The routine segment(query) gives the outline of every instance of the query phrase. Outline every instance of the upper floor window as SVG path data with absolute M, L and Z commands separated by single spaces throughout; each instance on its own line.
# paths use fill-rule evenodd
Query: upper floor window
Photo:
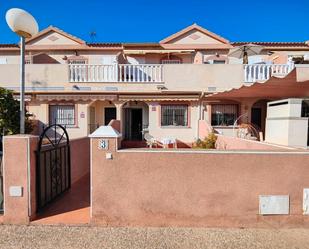
M 161 60 L 161 63 L 164 64 L 181 64 L 181 60 L 177 60 L 176 58 L 176 60 L 168 59 L 165 59 Z
M 7 58 L 5 57 L 0 57 L 0 64 L 7 64 Z
M 209 64 L 225 64 L 225 60 L 213 60 L 212 63 Z
M 71 57 L 67 57 L 67 60 L 68 64 L 86 64 L 88 63 L 88 59 L 86 57 L 80 56 L 69 56 Z
M 215 55 L 204 55 L 203 59 L 203 63 L 206 64 L 226 64 L 228 63 L 228 59 L 227 56 L 223 55 L 220 55 L 216 53 Z
M 214 126 L 225 126 L 234 125 L 235 122 L 237 118 L 238 112 L 238 105 L 234 104 L 216 104 L 211 106 L 211 125 Z
M 75 122 L 75 105 L 49 105 L 49 124 L 58 124 L 66 126 L 72 126 L 76 125 Z
M 177 56 L 173 55 L 166 55 L 168 56 L 163 56 L 165 57 L 161 58 L 161 64 L 180 64 L 182 63 L 182 59 Z
M 161 126 L 188 126 L 188 105 L 161 105 Z

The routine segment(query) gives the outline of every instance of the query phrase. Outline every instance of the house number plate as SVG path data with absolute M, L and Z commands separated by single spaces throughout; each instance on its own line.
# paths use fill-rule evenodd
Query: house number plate
M 108 148 L 108 140 L 106 139 L 102 139 L 100 140 L 99 140 L 98 144 L 98 148 L 101 150 L 107 150 Z

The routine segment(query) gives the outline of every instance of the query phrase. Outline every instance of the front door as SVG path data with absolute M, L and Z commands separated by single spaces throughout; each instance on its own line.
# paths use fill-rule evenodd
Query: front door
M 125 139 L 128 140 L 142 140 L 142 109 L 140 108 L 126 108 L 125 111 Z
M 261 108 L 252 108 L 251 113 L 251 123 L 254 124 L 257 128 L 262 129 L 262 112 Z
M 116 119 L 116 108 L 114 107 L 108 107 L 104 109 L 104 125 L 107 126 L 110 122 L 112 119 Z
M 142 140 L 142 109 L 130 109 L 131 111 L 131 139 L 134 140 Z

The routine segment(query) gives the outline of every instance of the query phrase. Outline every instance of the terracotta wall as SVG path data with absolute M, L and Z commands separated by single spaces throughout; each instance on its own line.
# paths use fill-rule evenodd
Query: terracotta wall
M 36 187 L 35 176 L 36 172 L 35 169 L 36 165 L 35 154 L 35 150 L 37 149 L 38 137 L 30 135 L 13 135 L 4 137 L 3 156 L 4 156 L 3 161 L 4 195 L 4 222 L 11 224 L 28 224 L 32 217 L 34 217 L 36 212 Z M 11 196 L 10 191 L 11 186 L 21 188 L 22 196 Z
M 99 223 L 109 226 L 181 226 L 226 227 L 296 227 L 309 226 L 309 217 L 302 215 L 302 198 L 303 189 L 309 186 L 308 180 L 309 170 L 309 154 L 276 152 L 268 153 L 243 153 L 223 152 L 219 153 L 196 151 L 139 151 L 126 150 L 115 152 L 115 140 L 110 140 L 110 151 L 99 150 L 97 144 L 99 139 L 92 139 L 92 222 Z M 264 216 L 259 216 L 259 195 L 290 195 L 290 215 Z M 106 152 L 112 152 L 113 159 L 106 159 Z
M 262 142 L 249 140 L 247 139 L 243 139 L 235 137 L 229 136 L 217 135 L 217 137 L 216 148 L 222 150 L 262 150 L 266 151 L 273 150 L 280 150 L 284 149 L 288 150 L 288 148 Z
M 90 138 L 86 137 L 78 139 L 74 139 L 70 141 L 71 157 L 71 182 L 73 183 L 77 181 L 84 176 L 90 173 L 90 146 L 89 139 Z

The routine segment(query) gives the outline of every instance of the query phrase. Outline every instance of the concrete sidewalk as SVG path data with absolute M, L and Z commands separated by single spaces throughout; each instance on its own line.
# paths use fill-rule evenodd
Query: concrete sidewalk
M 44 226 L 40 225 L 24 226 L 18 226 L 0 225 L 0 248 L 10 249 L 25 248 L 29 248 L 34 249 L 39 248 L 50 249 L 48 248 L 77 249 L 83 248 L 135 249 L 139 248 L 156 249 L 162 248 L 193 249 L 201 248 L 205 249 L 232 248 L 239 249 L 243 248 L 246 249 L 265 248 L 296 249 L 309 248 L 309 229 L 223 229 L 185 228 L 111 228 L 80 226 Z

